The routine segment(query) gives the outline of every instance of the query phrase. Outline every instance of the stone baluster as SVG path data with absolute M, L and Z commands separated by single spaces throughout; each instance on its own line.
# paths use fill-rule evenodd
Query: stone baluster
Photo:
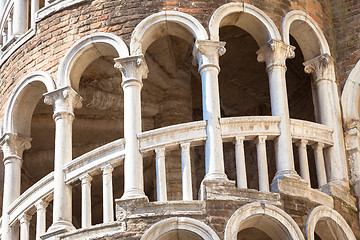
M 101 168 L 101 169 L 103 173 L 102 178 L 103 176 L 103 222 L 106 223 L 114 221 L 114 216 L 113 195 L 113 188 L 112 177 L 113 167 L 109 164 L 105 166 Z
M 236 163 L 237 183 L 237 187 L 240 188 L 247 188 L 247 182 L 246 165 L 245 161 L 244 142 L 245 138 L 241 136 L 237 136 L 235 139 L 235 157 Z
M 39 2 L 41 1 L 37 0 L 31 0 L 31 27 L 35 26 L 36 14 L 36 13 L 39 9 Z
M 286 71 L 286 67 L 285 62 L 287 58 L 293 58 L 295 55 L 294 50 L 295 48 L 276 40 L 271 40 L 257 51 L 258 56 L 257 60 L 260 62 L 266 62 L 266 69 L 268 73 L 271 103 L 272 116 L 280 116 L 280 121 L 279 125 L 280 131 L 280 135 L 275 140 L 275 152 L 277 168 L 277 172 L 274 180 L 278 179 L 282 179 L 283 175 L 295 175 L 297 174 L 295 170 L 293 157 L 292 140 L 290 128 L 290 123 L 287 94 L 286 85 L 286 79 L 285 75 Z
M 306 140 L 301 139 L 301 140 L 296 143 L 296 144 L 298 148 L 299 158 L 300 174 L 303 180 L 304 179 L 310 186 L 310 177 L 308 161 L 307 150 L 307 145 L 308 141 Z
M 319 122 L 330 127 L 334 130 L 332 135 L 334 144 L 325 150 L 326 161 L 328 173 L 329 181 L 337 183 L 339 185 L 348 184 L 347 166 L 345 154 L 344 150 L 343 135 L 340 121 L 341 117 L 336 105 L 339 104 L 337 90 L 337 86 L 335 82 L 334 65 L 334 60 L 330 55 L 324 54 L 308 61 L 304 63 L 306 73 L 312 73 L 314 77 L 314 84 L 316 89 L 316 93 L 319 113 L 317 114 Z
M 28 2 L 30 1 L 26 0 L 15 0 L 14 3 L 14 7 L 13 20 L 14 18 L 13 27 L 13 32 L 14 36 L 18 37 L 23 34 L 28 30 Z
M 81 220 L 82 224 L 82 228 L 85 228 L 91 226 L 91 184 L 92 178 L 89 174 L 83 175 L 85 176 L 80 177 L 82 190 L 82 218 Z
M 192 182 L 191 169 L 190 149 L 190 142 L 185 142 L 187 143 L 182 143 L 180 144 L 181 148 L 181 152 L 182 172 L 182 188 L 183 200 L 185 201 L 189 201 L 193 200 Z
M 7 36 L 7 32 L 3 31 L 2 34 L 2 46 L 6 45 L 8 39 Z
M 23 151 L 30 149 L 31 145 L 30 143 L 31 139 L 29 138 L 22 137 L 16 134 L 10 133 L 5 133 L 0 140 L 4 158 L 3 160 L 4 164 L 4 179 L 2 220 L 2 230 L 1 228 L 2 235 L 2 239 L 8 239 L 10 240 L 18 238 L 18 228 L 14 227 L 15 228 L 10 227 L 9 217 L 8 212 L 10 205 L 20 196 L 21 180 L 21 171 Z
M 36 240 L 41 240 L 40 236 L 46 232 L 46 209 L 48 205 L 48 202 L 44 200 L 40 200 L 35 204 L 36 210 Z
M 319 188 L 326 184 L 327 182 L 326 172 L 325 167 L 323 150 L 324 144 L 322 143 L 317 143 L 313 145 L 315 158 L 316 171 L 317 175 L 318 185 Z
M 143 55 L 115 59 L 115 67 L 121 71 L 122 75 L 122 86 L 124 94 L 124 137 L 126 142 L 125 147 L 124 176 L 124 194 L 121 199 L 146 198 L 144 191 L 143 168 L 143 161 L 142 156 L 139 150 L 139 142 L 136 135 L 142 131 L 141 124 L 141 97 L 142 79 L 147 77 L 148 69 Z
M 225 53 L 225 42 L 221 42 L 206 40 L 196 40 L 193 52 L 194 59 L 197 59 L 199 67 L 198 70 L 201 76 L 202 84 L 203 119 L 207 122 L 206 131 L 207 137 L 205 147 L 205 161 L 206 173 L 205 180 L 217 180 L 228 181 L 224 168 L 223 149 L 220 125 L 220 107 L 219 92 L 218 75 L 220 70 L 219 63 L 219 57 Z
M 19 218 L 20 226 L 20 240 L 29 240 L 30 238 L 30 233 L 29 229 L 30 225 L 30 221 L 32 217 L 32 216 L 26 213 L 22 213 Z
M 266 149 L 266 141 L 267 137 L 265 136 L 258 136 L 255 140 L 256 145 L 257 149 L 257 163 L 258 167 L 259 187 L 259 191 L 268 192 L 269 192 L 269 184 L 268 171 L 268 167 Z
M 165 148 L 163 147 L 164 148 L 159 148 L 155 149 L 156 155 L 156 176 L 157 194 L 157 201 L 167 201 L 167 187 L 166 176 L 165 157 Z
M 65 174 L 63 170 L 63 167 L 72 160 L 72 125 L 74 118 L 74 108 L 79 108 L 82 106 L 81 101 L 82 100 L 79 94 L 74 91 L 71 87 L 63 87 L 52 92 L 45 94 L 45 98 L 44 102 L 49 105 L 54 105 L 54 111 L 53 118 L 55 122 L 55 146 L 54 169 L 54 189 L 53 212 L 53 222 L 51 226 L 48 230 L 48 234 L 53 233 L 59 234 L 62 232 L 70 231 L 75 229 L 72 223 L 72 187 L 64 182 Z
M 13 21 L 11 16 L 10 16 L 7 21 L 7 27 L 8 25 L 7 33 L 8 39 L 12 39 L 11 38 L 13 35 Z

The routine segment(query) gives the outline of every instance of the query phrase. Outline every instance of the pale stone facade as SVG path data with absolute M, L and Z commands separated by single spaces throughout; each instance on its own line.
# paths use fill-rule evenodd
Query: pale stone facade
M 1 239 L 139 239 L 144 240 L 229 239 L 359 239 L 360 154 L 359 115 L 359 62 L 350 74 L 340 97 L 336 72 L 335 45 L 329 42 L 317 18 L 295 6 L 281 15 L 267 8 L 267 3 L 223 2 L 216 7 L 208 3 L 194 1 L 188 9 L 180 8 L 185 2 L 165 2 L 162 8 L 153 3 L 152 11 L 132 22 L 131 18 L 142 8 L 128 8 L 133 12 L 121 24 L 122 10 L 128 3 L 121 1 L 93 0 L 39 0 L 0 0 L 1 81 L 12 94 L 3 95 L 1 146 L 4 164 L 1 230 Z M 79 34 L 76 25 L 93 19 L 99 22 L 90 24 L 87 32 Z M 131 34 L 115 31 L 128 26 Z M 46 66 L 42 57 L 52 59 Z M 33 45 L 37 51 L 30 53 Z

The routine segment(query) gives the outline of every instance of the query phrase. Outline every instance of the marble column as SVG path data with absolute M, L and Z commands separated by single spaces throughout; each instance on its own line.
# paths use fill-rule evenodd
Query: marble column
M 20 226 L 20 240 L 29 240 L 30 238 L 30 228 L 29 230 L 30 225 L 30 221 L 32 217 L 32 216 L 26 213 L 22 213 L 19 218 Z
M 13 25 L 13 33 L 15 36 L 19 36 L 25 33 L 28 29 L 28 0 L 15 0 L 14 3 L 14 10 L 13 14 L 14 18 Z
M 112 177 L 113 167 L 109 164 L 101 168 L 102 172 L 103 172 L 102 176 L 103 186 L 103 222 L 106 223 L 114 221 L 114 209 L 113 204 L 114 200 L 113 195 L 113 186 Z
M 308 61 L 304 63 L 306 73 L 313 74 L 318 106 L 318 114 L 317 114 L 319 123 L 329 126 L 333 129 L 333 146 L 328 148 L 324 149 L 327 174 L 328 180 L 339 185 L 348 185 L 347 166 L 344 148 L 343 135 L 341 123 L 341 117 L 338 108 L 339 101 L 338 97 L 337 88 L 335 81 L 334 65 L 334 61 L 330 55 L 324 54 Z
M 39 9 L 39 2 L 41 1 L 37 0 L 31 0 L 31 24 L 30 28 L 31 27 L 35 26 L 36 13 Z
M 218 75 L 220 70 L 219 63 L 219 57 L 225 53 L 225 42 L 221 42 L 206 40 L 196 40 L 193 52 L 194 57 L 197 61 L 199 66 L 198 70 L 201 76 L 202 84 L 203 119 L 207 122 L 206 130 L 207 136 L 205 147 L 205 161 L 206 173 L 205 180 L 213 180 L 228 181 L 224 168 L 223 147 L 220 124 L 220 120 L 221 116 L 220 111 L 219 86 L 218 81 Z
M 257 51 L 258 56 L 257 60 L 260 62 L 266 62 L 266 69 L 268 73 L 271 103 L 272 116 L 280 116 L 280 121 L 279 125 L 280 131 L 280 136 L 275 139 L 275 151 L 277 172 L 273 182 L 277 179 L 282 179 L 283 175 L 298 175 L 295 171 L 293 155 L 292 142 L 288 104 L 286 85 L 286 79 L 285 75 L 286 71 L 286 67 L 285 62 L 287 58 L 293 58 L 295 55 L 294 50 L 295 48 L 276 40 L 271 40 L 263 46 Z
M 36 210 L 36 240 L 41 240 L 40 236 L 46 232 L 46 209 L 48 205 L 48 202 L 44 200 L 40 200 L 35 204 Z
M 143 164 L 142 156 L 139 150 L 139 142 L 137 136 L 142 131 L 141 118 L 141 99 L 142 79 L 147 77 L 148 69 L 143 55 L 138 56 L 134 56 L 123 58 L 119 58 L 115 59 L 115 67 L 121 71 L 122 75 L 122 86 L 124 94 L 124 137 L 126 142 L 125 147 L 124 176 L 124 194 L 121 199 L 146 198 L 144 191 Z
M 54 169 L 54 183 L 53 218 L 53 223 L 47 232 L 49 233 L 54 232 L 59 233 L 74 230 L 74 226 L 72 224 L 72 187 L 64 182 L 65 174 L 63 170 L 63 167 L 72 160 L 72 125 L 74 117 L 74 108 L 79 108 L 82 106 L 81 101 L 82 100 L 79 94 L 74 91 L 71 87 L 64 87 L 49 93 L 45 94 L 45 103 L 49 105 L 54 105 L 54 111 L 53 118 L 55 122 L 55 146 Z
M 92 178 L 89 174 L 83 175 L 85 176 L 80 177 L 81 182 L 82 194 L 82 210 L 81 223 L 82 228 L 85 228 L 91 226 L 91 184 Z
M 18 228 L 11 228 L 9 224 L 9 216 L 7 213 L 11 204 L 20 196 L 21 184 L 21 171 L 23 151 L 30 149 L 31 145 L 30 143 L 31 139 L 23 137 L 13 133 L 5 133 L 0 140 L 0 145 L 1 145 L 4 157 L 4 186 L 3 193 L 2 226 L 1 230 L 2 234 L 2 239 L 17 239 L 18 233 Z

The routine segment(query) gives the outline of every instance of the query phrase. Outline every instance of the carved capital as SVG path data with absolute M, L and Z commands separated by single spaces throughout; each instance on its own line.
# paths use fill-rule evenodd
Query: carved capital
M 32 217 L 30 214 L 24 213 L 20 215 L 18 219 L 21 225 L 22 224 L 29 224 Z
M 0 142 L 1 147 L 4 154 L 4 162 L 8 161 L 12 158 L 15 158 L 21 160 L 24 151 L 30 149 L 31 147 L 30 141 L 33 139 L 20 136 L 18 134 L 10 133 L 6 133 L 1 137 Z
M 84 175 L 79 178 L 81 182 L 82 185 L 90 185 L 93 178 L 92 178 L 90 174 L 86 174 Z
M 49 203 L 46 201 L 41 199 L 35 203 L 36 211 L 46 210 L 47 207 Z
M 137 82 L 141 84 L 142 86 L 142 79 L 146 79 L 148 74 L 148 68 L 147 64 L 143 55 L 139 55 L 135 56 L 132 56 L 124 58 L 118 58 L 114 59 L 115 63 L 114 67 L 119 69 L 121 71 L 122 75 L 122 86 L 123 86 L 132 82 Z
M 103 171 L 103 176 L 108 175 L 110 175 L 111 177 L 114 168 L 113 168 L 111 164 L 107 164 L 109 165 L 106 165 L 102 167 L 101 166 L 102 173 Z
M 60 115 L 64 114 L 68 114 L 73 115 L 74 108 L 81 108 L 82 106 L 82 99 L 80 95 L 72 88 L 68 86 L 67 87 L 61 88 L 51 92 L 44 94 L 45 100 L 44 98 L 44 103 L 48 105 L 54 105 L 54 116 L 53 114 L 54 119 Z
M 260 62 L 266 62 L 267 68 L 275 66 L 280 66 L 285 68 L 286 67 L 285 63 L 286 59 L 294 58 L 295 56 L 295 47 L 286 44 L 280 41 L 276 40 L 270 40 L 269 42 L 264 45 L 256 52 L 258 56 L 257 57 L 257 61 Z
M 195 66 L 197 62 L 199 66 L 199 73 L 203 69 L 207 67 L 214 67 L 218 69 L 218 71 L 220 71 L 219 64 L 219 56 L 223 56 L 226 52 L 225 46 L 226 42 L 213 41 L 209 40 L 196 40 L 193 50 L 193 55 L 194 59 L 193 63 Z
M 304 71 L 309 74 L 314 72 L 316 79 L 316 80 L 321 79 L 331 79 L 330 70 L 331 72 L 331 66 L 334 62 L 333 58 L 329 55 L 328 54 L 324 54 L 319 56 L 305 62 L 302 64 L 305 66 Z

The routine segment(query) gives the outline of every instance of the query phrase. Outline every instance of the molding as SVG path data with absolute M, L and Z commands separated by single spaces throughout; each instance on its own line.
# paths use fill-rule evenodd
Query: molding
M 91 0 L 56 0 L 58 1 L 54 1 L 50 4 L 42 8 L 37 12 L 35 20 L 36 23 L 51 15 L 64 9 L 78 4 L 90 1 Z

